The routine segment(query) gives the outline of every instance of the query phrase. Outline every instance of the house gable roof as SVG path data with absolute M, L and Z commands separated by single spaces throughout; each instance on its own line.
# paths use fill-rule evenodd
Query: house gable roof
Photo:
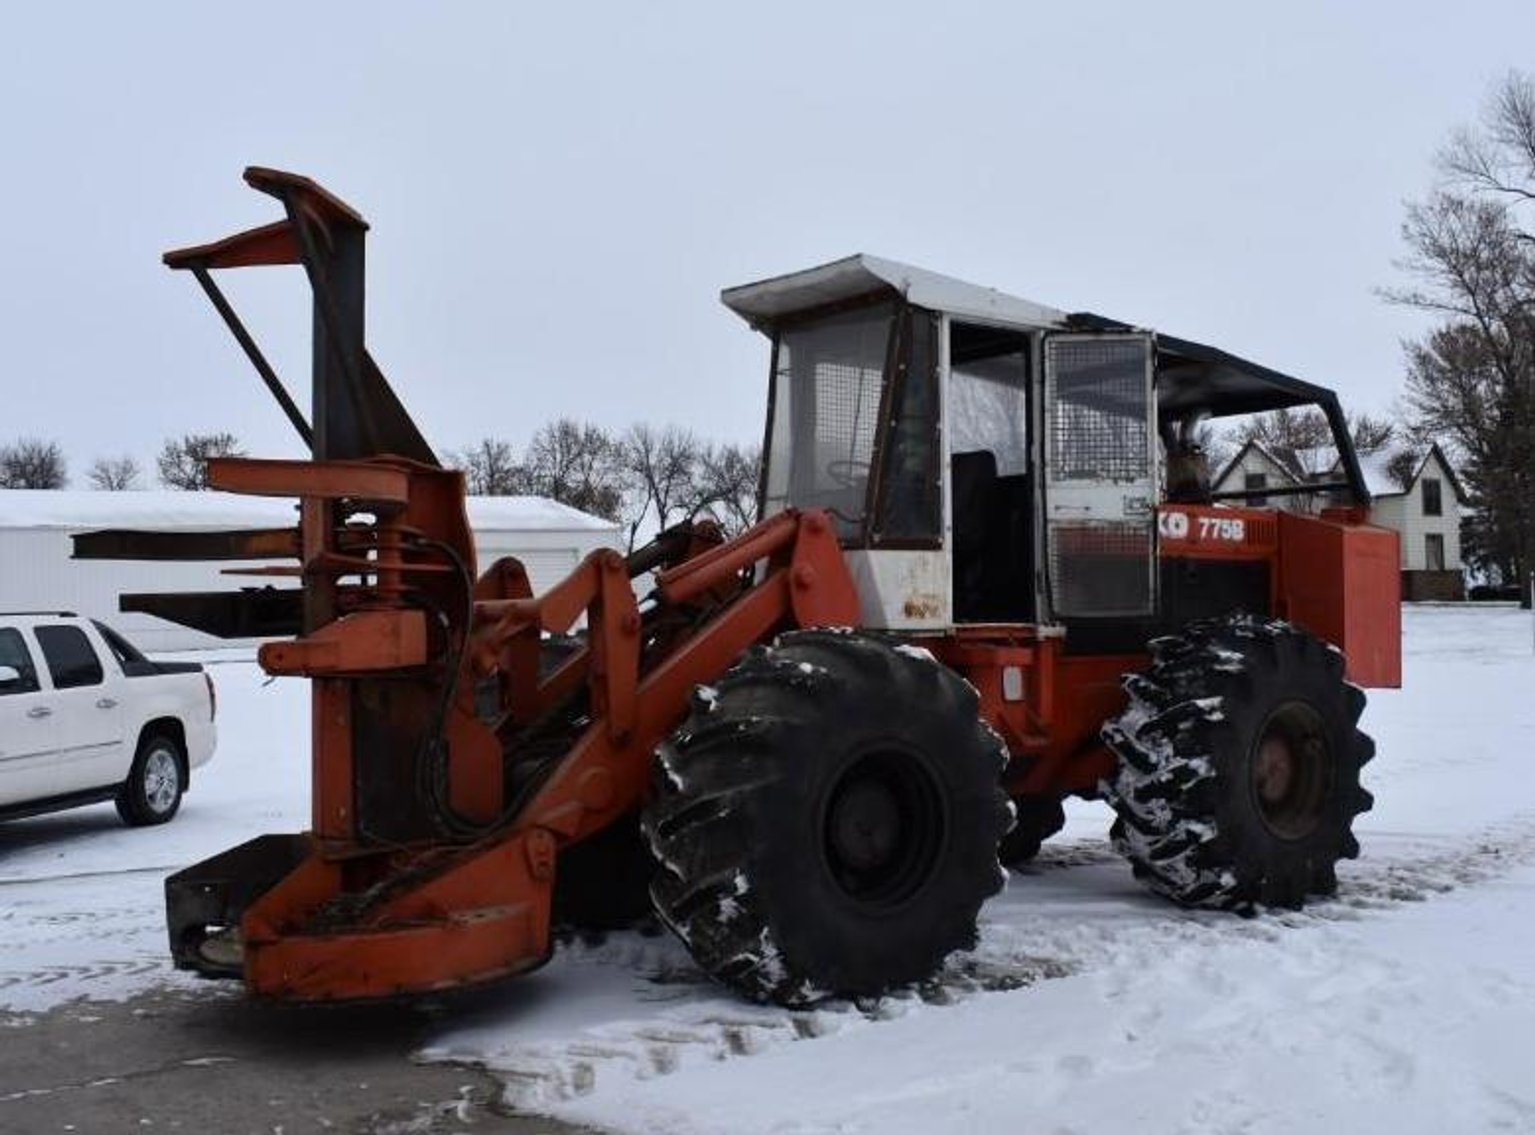
M 1421 479 L 1427 468 L 1430 459 L 1436 458 L 1445 475 L 1449 481 L 1458 503 L 1464 505 L 1467 500 L 1466 494 L 1453 467 L 1437 443 L 1432 443 L 1418 464 L 1408 485 L 1408 492 Z
M 1229 475 L 1235 471 L 1249 452 L 1254 452 L 1258 454 L 1291 485 L 1300 485 L 1302 481 L 1289 466 L 1255 438 L 1245 442 L 1214 479 L 1212 485 L 1219 487 L 1225 483 Z
M 1382 452 L 1360 457 L 1361 468 L 1372 495 L 1378 497 L 1395 497 L 1409 495 L 1424 474 L 1431 459 L 1436 459 L 1448 480 L 1459 504 L 1464 505 L 1467 501 L 1466 493 L 1453 467 L 1438 443 L 1431 443 L 1417 462 L 1406 485 L 1400 485 L 1387 470 L 1392 455 Z

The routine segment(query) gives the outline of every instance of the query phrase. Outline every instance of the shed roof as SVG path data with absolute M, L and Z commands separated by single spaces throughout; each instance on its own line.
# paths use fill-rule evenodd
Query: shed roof
M 101 528 L 211 530 L 285 526 L 296 523 L 296 504 L 289 500 L 217 492 L 151 491 L 108 492 L 84 490 L 0 490 L 0 529 L 57 529 L 80 531 Z M 471 527 L 480 531 L 548 531 L 613 532 L 618 525 L 544 497 L 468 497 L 467 506 Z

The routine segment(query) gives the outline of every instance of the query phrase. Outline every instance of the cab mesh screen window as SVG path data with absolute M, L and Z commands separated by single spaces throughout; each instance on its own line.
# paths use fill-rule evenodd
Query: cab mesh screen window
M 1048 403 L 1052 407 L 1051 436 L 1051 476 L 1058 480 L 1119 482 L 1143 480 L 1150 476 L 1147 429 L 1149 388 L 1144 342 L 1137 340 L 1049 342 L 1050 357 Z
M 842 536 L 848 539 L 861 533 L 865 516 L 867 491 L 884 390 L 884 374 L 894 314 L 892 305 L 881 304 L 784 331 L 778 340 L 764 516 L 789 506 L 832 510 Z
M 1152 531 L 1150 523 L 1114 522 L 1058 522 L 1051 525 L 1051 575 L 1054 607 L 1061 616 L 1111 617 L 1140 615 L 1149 610 L 1152 598 L 1149 566 L 1152 553 Z

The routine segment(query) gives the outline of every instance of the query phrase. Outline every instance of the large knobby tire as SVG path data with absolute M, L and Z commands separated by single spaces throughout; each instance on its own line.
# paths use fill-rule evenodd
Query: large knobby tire
M 1103 729 L 1103 739 L 1119 758 L 1118 771 L 1101 789 L 1118 814 L 1110 835 L 1117 850 L 1128 858 L 1138 879 L 1184 905 L 1246 910 L 1257 904 L 1299 908 L 1309 894 L 1331 894 L 1336 888 L 1335 862 L 1357 856 L 1359 848 L 1351 830 L 1355 815 L 1372 807 L 1372 796 L 1360 786 L 1360 768 L 1374 755 L 1374 742 L 1357 728 L 1365 694 L 1344 679 L 1344 659 L 1338 651 L 1288 623 L 1237 617 L 1194 623 L 1182 633 L 1153 641 L 1151 670 L 1125 678 L 1130 706 Z
M 800 630 L 752 651 L 715 686 L 697 693 L 689 719 L 659 751 L 656 790 L 642 826 L 659 865 L 651 890 L 655 908 L 707 973 L 751 999 L 800 1006 L 827 996 L 870 996 L 932 975 L 951 951 L 975 945 L 978 908 L 1004 884 L 996 849 L 1012 811 L 998 783 L 1007 754 L 998 736 L 980 720 L 975 689 L 923 652 L 851 633 Z
M 141 738 L 128 776 L 118 792 L 115 802 L 120 818 L 128 826 L 148 826 L 167 822 L 177 813 L 186 788 L 187 764 L 184 752 L 175 738 L 163 733 L 154 733 Z

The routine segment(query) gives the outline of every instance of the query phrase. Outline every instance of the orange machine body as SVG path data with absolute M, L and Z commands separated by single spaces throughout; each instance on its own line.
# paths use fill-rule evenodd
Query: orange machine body
M 297 499 L 296 527 L 237 533 L 102 533 L 76 538 L 77 557 L 285 561 L 237 571 L 301 586 L 177 596 L 124 596 L 124 605 L 232 637 L 268 637 L 258 659 L 268 673 L 312 681 L 312 818 L 309 832 L 260 837 L 170 877 L 166 886 L 170 945 L 177 964 L 213 976 L 238 977 L 258 996 L 299 1001 L 364 999 L 445 989 L 527 971 L 547 959 L 563 857 L 633 815 L 650 790 L 654 749 L 681 724 L 698 689 L 722 676 L 746 651 L 793 627 L 855 627 L 861 606 L 833 518 L 819 511 L 782 510 L 728 542 L 708 523 L 679 525 L 629 557 L 601 549 L 542 595 L 533 595 L 521 563 L 476 564 L 461 473 L 441 468 L 363 346 L 362 218 L 312 182 L 277 170 L 250 169 L 247 181 L 284 203 L 287 220 L 165 257 L 194 274 L 314 454 L 312 461 L 213 460 L 209 479 L 221 490 Z M 1195 596 L 1221 564 L 1262 582 L 1245 596 L 1263 615 L 1291 619 L 1345 650 L 1353 681 L 1394 686 L 1401 677 L 1395 537 L 1345 509 L 1312 517 L 1264 509 L 1172 504 L 1157 512 L 1161 586 Z M 909 636 L 978 688 L 982 712 L 1012 753 L 1005 785 L 1017 797 L 1091 794 L 1114 767 L 1098 729 L 1125 704 L 1120 676 L 1146 666 L 1145 648 L 1084 650 L 1058 626 L 980 624 Z M 313 418 L 305 420 L 212 281 L 211 270 L 262 264 L 302 264 L 316 295 Z M 648 595 L 636 598 L 636 580 L 654 575 Z

